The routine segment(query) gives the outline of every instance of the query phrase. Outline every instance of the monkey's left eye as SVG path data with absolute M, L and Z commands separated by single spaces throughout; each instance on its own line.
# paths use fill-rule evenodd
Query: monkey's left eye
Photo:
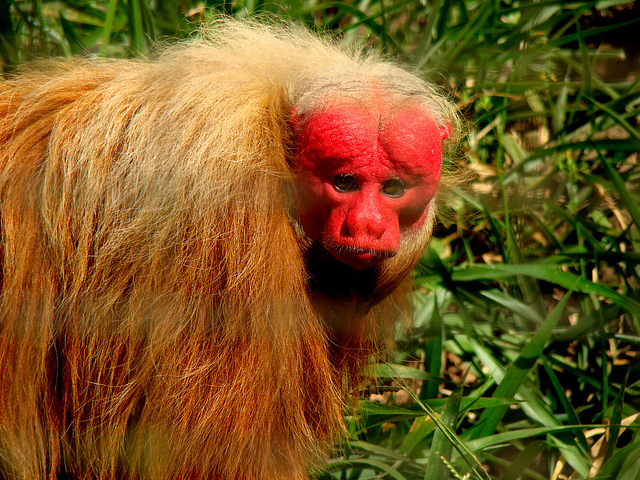
M 384 183 L 381 189 L 381 193 L 387 196 L 392 197 L 399 197 L 403 196 L 406 191 L 406 184 L 401 180 L 397 178 L 394 178 L 389 180 Z
M 333 177 L 333 186 L 335 190 L 339 192 L 344 193 L 350 192 L 358 190 L 358 184 L 356 179 L 353 175 L 347 174 L 341 174 Z

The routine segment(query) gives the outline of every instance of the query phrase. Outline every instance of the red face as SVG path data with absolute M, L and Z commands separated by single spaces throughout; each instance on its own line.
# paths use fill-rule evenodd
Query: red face
M 375 266 L 398 252 L 403 233 L 420 227 L 425 222 L 429 203 L 435 194 L 440 177 L 442 140 L 450 134 L 449 126 L 439 127 L 430 116 L 416 108 L 403 108 L 393 111 L 385 109 L 369 109 L 350 103 L 345 103 L 328 110 L 307 116 L 296 134 L 297 153 L 295 163 L 297 168 L 299 189 L 297 193 L 302 227 L 309 237 L 321 243 L 336 259 L 358 270 Z

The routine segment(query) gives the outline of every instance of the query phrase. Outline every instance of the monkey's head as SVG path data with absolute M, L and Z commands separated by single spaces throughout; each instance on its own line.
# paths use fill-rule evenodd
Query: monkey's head
M 293 113 L 291 123 L 294 128 L 296 149 L 294 167 L 298 177 L 296 193 L 301 227 L 310 240 L 318 243 L 339 261 L 359 270 L 377 266 L 385 260 L 397 254 L 404 236 L 421 228 L 426 220 L 430 203 L 436 192 L 441 175 L 442 141 L 450 135 L 450 125 L 438 125 L 425 108 L 408 102 L 393 106 L 377 95 L 362 101 L 348 99 L 333 101 L 330 106 L 299 116 Z

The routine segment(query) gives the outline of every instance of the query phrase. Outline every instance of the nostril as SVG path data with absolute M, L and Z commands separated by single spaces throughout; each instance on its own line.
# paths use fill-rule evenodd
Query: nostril
M 383 221 L 370 221 L 365 224 L 366 233 L 370 236 L 378 240 L 382 237 L 385 231 L 385 225 Z

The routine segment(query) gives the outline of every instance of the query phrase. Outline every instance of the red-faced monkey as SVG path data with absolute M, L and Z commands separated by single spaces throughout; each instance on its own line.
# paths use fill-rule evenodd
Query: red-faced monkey
M 23 479 L 215 479 L 238 480 L 301 479 L 340 431 L 343 400 L 358 380 L 357 369 L 383 345 L 385 335 L 408 306 L 407 277 L 423 251 L 432 231 L 443 152 L 459 127 L 454 108 L 424 81 L 375 55 L 356 52 L 293 27 L 263 26 L 226 21 L 215 25 L 199 39 L 170 47 L 151 61 L 92 61 L 56 62 L 31 69 L 0 83 L 0 265 L 0 477 Z

